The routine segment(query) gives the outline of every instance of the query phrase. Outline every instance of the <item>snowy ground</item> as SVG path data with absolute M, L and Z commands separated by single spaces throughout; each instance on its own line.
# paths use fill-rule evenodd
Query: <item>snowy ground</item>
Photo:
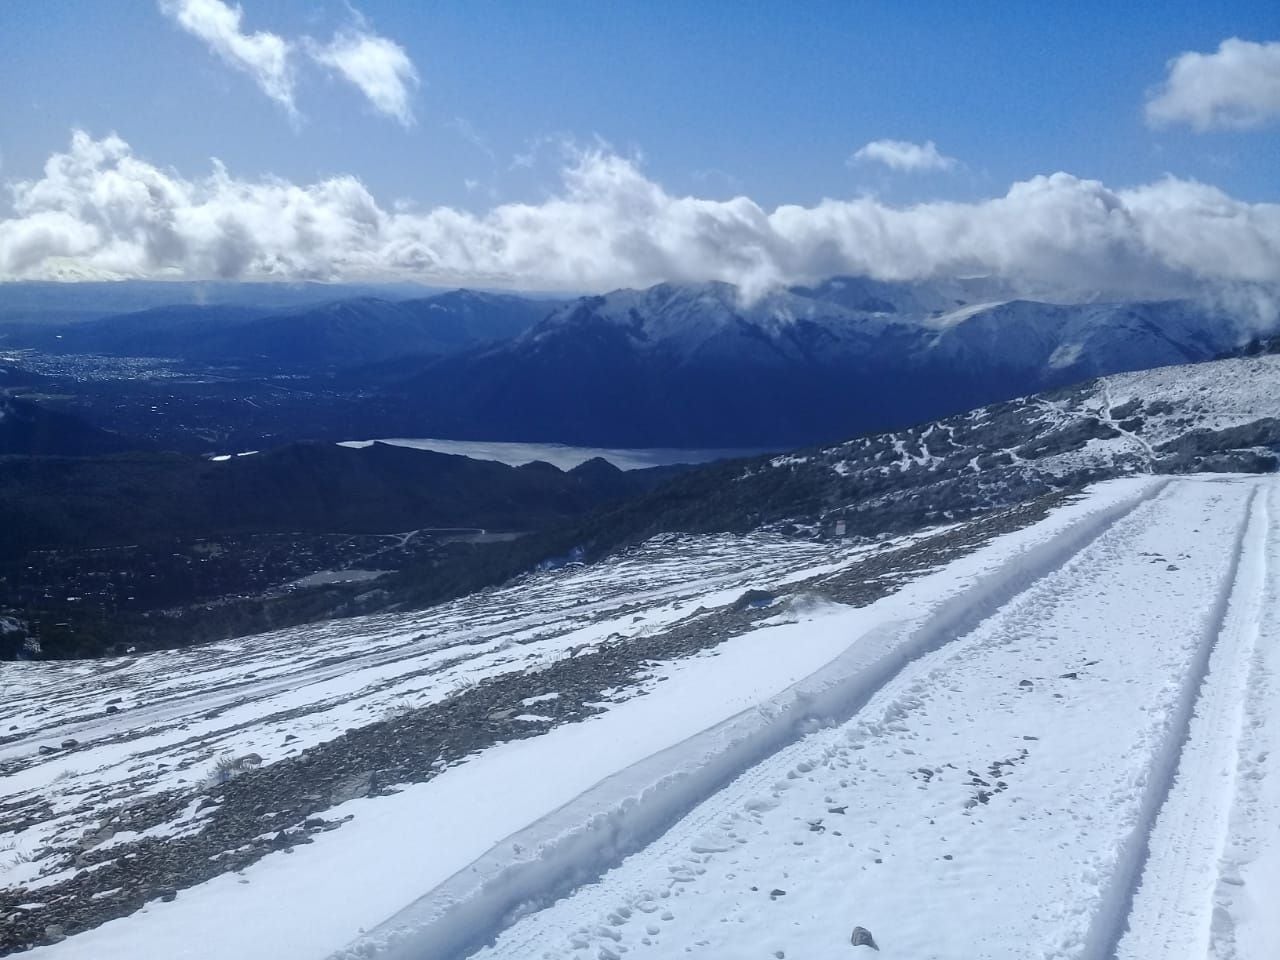
M 598 960 L 637 957 L 819 958 L 872 952 L 849 944 L 855 925 L 870 930 L 885 958 L 1267 958 L 1280 957 L 1280 779 L 1268 759 L 1280 745 L 1280 598 L 1269 572 L 1279 560 L 1280 485 L 1272 477 L 1114 480 L 1032 526 L 1005 535 L 865 608 L 798 598 L 709 653 L 654 665 L 643 691 L 586 720 L 492 747 L 394 795 L 351 800 L 335 812 L 353 816 L 341 829 L 31 954 L 51 960 L 206 957 L 318 960 L 332 954 L 402 960 L 456 956 Z M 614 643 L 733 603 L 746 587 L 773 587 L 839 570 L 862 554 L 777 540 L 677 539 L 652 543 L 620 563 L 577 571 L 418 614 L 300 630 L 209 648 L 92 666 L 21 665 L 3 674 L 4 715 L 5 809 L 51 798 L 55 814 L 5 838 L 24 851 L 83 830 L 85 809 L 122 784 L 155 792 L 200 777 L 218 751 L 259 752 L 266 764 L 395 708 L 442 698 L 472 677 L 533 668 L 612 637 Z M 0 880 L 39 888 L 40 862 L 15 862 Z M 70 737 L 87 743 L 40 757 L 37 747 Z M 532 723 L 558 691 L 524 704 Z M 116 695 L 127 710 L 102 715 Z

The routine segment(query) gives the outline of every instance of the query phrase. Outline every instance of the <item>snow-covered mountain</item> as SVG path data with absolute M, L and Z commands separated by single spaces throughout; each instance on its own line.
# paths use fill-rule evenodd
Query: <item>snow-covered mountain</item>
M 1102 374 L 1210 359 L 1238 348 L 1253 332 L 1240 318 L 1187 301 L 1054 303 L 1012 298 L 1008 291 L 988 281 L 900 285 L 849 279 L 810 289 L 779 290 L 748 302 L 730 284 L 664 285 L 575 300 L 512 341 L 445 359 L 406 387 L 411 409 L 419 410 L 426 434 L 635 445 L 793 445 L 904 425 Z

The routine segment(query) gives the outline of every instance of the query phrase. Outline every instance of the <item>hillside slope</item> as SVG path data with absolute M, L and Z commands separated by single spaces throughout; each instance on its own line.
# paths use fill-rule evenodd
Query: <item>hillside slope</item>
M 830 536 L 836 520 L 845 520 L 847 533 L 871 535 L 949 521 L 1060 489 L 1127 474 L 1214 471 L 1273 471 L 1280 453 L 1280 355 L 1263 355 L 1114 375 L 1067 388 L 982 407 L 954 417 L 779 456 L 717 464 L 692 471 L 600 518 L 581 536 L 604 543 L 625 542 L 667 530 L 744 532 L 765 525 L 783 523 L 813 526 Z
M 184 538 L 277 532 L 384 533 L 431 527 L 492 527 L 527 531 L 580 515 L 592 507 L 645 489 L 671 473 L 666 470 L 623 472 L 602 461 L 591 461 L 567 472 L 539 462 L 515 468 L 499 463 L 382 444 L 355 449 L 329 444 L 298 444 L 221 461 L 170 454 L 130 454 L 96 458 L 40 457 L 0 459 L 0 526 L 6 531 L 0 559 L 11 560 L 32 549 L 80 548 Z
M 32 386 L 35 382 L 16 375 L 12 380 L 4 376 L 5 368 L 0 367 L 0 457 L 24 457 L 57 456 L 86 457 L 147 448 L 147 443 L 97 428 L 72 415 L 50 410 L 29 401 L 3 393 L 3 386 Z
M 1277 894 L 1277 623 L 1280 599 L 1265 572 L 1280 561 L 1280 493 L 1273 477 L 1123 479 L 1026 509 L 875 547 L 791 541 L 774 536 L 661 538 L 597 568 L 544 575 L 422 613 L 369 618 L 102 664 L 20 664 L 0 677 L 4 787 L 3 824 L 18 856 L 0 863 L 0 953 L 33 947 L 35 960 L 111 960 L 151 955 L 284 960 L 454 958 L 747 956 L 1022 957 L 1033 942 L 1064 958 L 1270 960 L 1278 941 L 1266 910 Z

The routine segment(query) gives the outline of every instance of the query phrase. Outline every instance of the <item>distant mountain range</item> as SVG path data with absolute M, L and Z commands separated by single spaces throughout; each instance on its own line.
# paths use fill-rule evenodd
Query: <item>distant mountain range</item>
M 395 300 L 371 297 L 350 298 L 278 312 L 243 304 L 171 305 L 68 324 L 30 323 L 0 326 L 0 345 L 58 353 L 173 358 L 200 364 L 261 366 L 314 372 L 413 356 L 422 357 L 451 354 L 483 343 L 515 337 L 559 306 L 559 302 L 460 290 L 422 298 Z
M 1211 359 L 1239 348 L 1250 332 L 1241 321 L 1188 301 L 1063 304 L 1000 298 L 1004 292 L 985 282 L 921 285 L 844 280 L 814 288 L 775 292 L 747 303 L 731 285 L 667 285 L 574 300 L 514 339 L 442 358 L 397 386 L 412 435 L 643 446 L 787 446 L 899 427 L 1000 400 L 1114 372 Z
M 67 282 L 45 281 L 4 282 L 0 287 L 0 322 L 62 322 L 103 317 L 172 306 L 242 306 L 266 314 L 345 299 L 371 297 L 392 300 L 420 298 L 439 291 L 415 283 L 361 284 L 306 282 L 174 281 L 124 280 Z
M 728 284 L 666 285 L 561 301 L 462 290 L 405 300 L 365 296 L 280 310 L 244 302 L 172 306 L 72 323 L 0 324 L 0 346 L 63 354 L 164 357 L 219 367 L 219 378 L 273 380 L 270 404 L 254 410 L 251 425 L 182 414 L 177 405 L 201 404 L 201 393 L 189 385 L 162 402 L 173 423 L 200 422 L 201 432 L 253 443 L 253 434 L 280 439 L 357 439 L 392 436 L 566 443 L 595 446 L 783 448 L 902 427 L 990 403 L 1116 372 L 1206 360 L 1235 352 L 1259 333 L 1236 315 L 1189 300 L 1059 302 L 1058 298 L 1028 299 L 1003 283 L 982 277 L 908 284 L 847 277 L 747 298 Z M 87 419 L 123 432 L 139 432 L 127 398 L 80 407 Z

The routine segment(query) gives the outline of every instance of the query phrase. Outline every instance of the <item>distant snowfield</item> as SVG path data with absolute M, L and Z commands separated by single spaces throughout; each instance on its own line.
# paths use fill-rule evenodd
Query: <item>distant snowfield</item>
M 849 941 L 855 925 L 871 931 L 883 957 L 1273 960 L 1280 952 L 1280 771 L 1280 588 L 1269 573 L 1280 560 L 1280 483 L 1272 477 L 1112 480 L 1032 526 L 1001 537 L 862 609 L 819 600 L 794 605 L 703 655 L 656 665 L 643 692 L 588 720 L 490 748 L 397 795 L 350 801 L 336 811 L 354 819 L 314 841 L 28 955 L 52 960 L 222 957 L 314 960 L 329 957 L 619 960 L 623 957 L 796 958 L 874 955 Z M 64 819 L 14 839 L 22 849 L 76 835 L 86 785 L 121 780 L 138 763 L 255 749 L 268 763 L 285 750 L 270 718 L 284 708 L 309 707 L 290 727 L 305 748 L 400 703 L 429 703 L 472 678 L 536 666 L 586 644 L 639 635 L 697 610 L 731 604 L 745 588 L 789 583 L 856 560 L 860 548 L 724 537 L 661 539 L 615 562 L 484 594 L 419 614 L 351 621 L 105 665 L 20 664 L 0 675 L 0 719 L 29 731 L 0 745 L 0 759 L 30 759 L 40 744 L 127 728 L 151 730 L 144 738 L 50 755 L 5 777 L 5 796 L 46 795 Z M 106 696 L 122 696 L 129 709 L 109 718 L 83 719 Z M 2 882 L 30 882 L 34 864 L 14 864 Z M 178 771 L 157 771 L 154 789 L 171 784 Z
M 724 459 L 750 456 L 768 451 L 749 449 L 612 448 L 579 447 L 553 443 L 528 443 L 485 441 L 465 441 L 424 438 L 388 438 L 373 440 L 345 441 L 339 445 L 360 448 L 376 442 L 500 462 L 513 466 L 518 466 L 535 461 L 546 462 L 567 471 L 591 459 L 603 458 L 623 471 L 678 464 L 699 464 Z

